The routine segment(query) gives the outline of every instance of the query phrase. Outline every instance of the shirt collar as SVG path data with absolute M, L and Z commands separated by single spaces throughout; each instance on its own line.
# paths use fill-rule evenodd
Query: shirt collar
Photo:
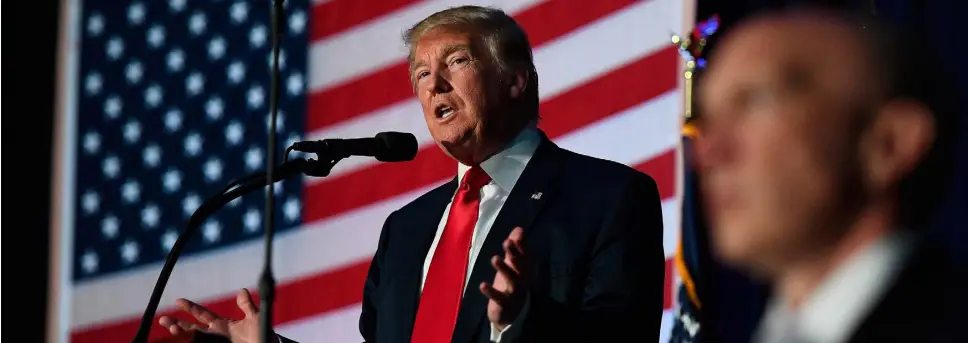
M 783 330 L 778 327 L 793 323 L 799 337 L 809 342 L 845 342 L 882 296 L 898 273 L 902 261 L 910 250 L 911 238 L 908 234 L 898 232 L 879 238 L 873 245 L 857 254 L 833 271 L 807 299 L 798 310 L 791 311 L 778 299 L 774 299 L 767 312 L 767 330 Z
M 490 176 L 493 182 L 506 192 L 510 192 L 536 150 L 541 141 L 541 137 L 535 124 L 533 123 L 528 125 L 509 142 L 506 147 L 480 164 L 481 168 Z M 471 167 L 458 162 L 458 178 L 462 178 Z

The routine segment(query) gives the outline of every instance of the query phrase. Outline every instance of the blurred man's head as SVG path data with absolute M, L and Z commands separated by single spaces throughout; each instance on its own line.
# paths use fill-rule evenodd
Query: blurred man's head
M 410 51 L 409 57 L 411 82 L 421 104 L 428 127 L 437 144 L 450 156 L 465 164 L 472 165 L 480 162 L 498 149 L 528 122 L 535 119 L 538 114 L 537 74 L 533 63 L 530 43 L 523 29 L 509 16 L 499 10 L 474 6 L 462 6 L 438 12 L 418 23 L 405 33 L 404 39 Z
M 938 107 L 939 90 L 929 80 L 932 67 L 917 59 L 912 47 L 881 27 L 861 27 L 861 22 L 817 11 L 765 15 L 738 27 L 718 47 L 699 85 L 698 102 L 703 115 L 698 150 L 702 181 L 717 252 L 728 261 L 769 275 L 800 261 L 821 255 L 840 243 L 862 221 L 876 213 L 886 213 L 882 232 L 897 226 L 923 225 L 922 221 L 934 204 L 942 177 L 938 173 L 951 169 L 941 165 L 947 142 L 939 142 L 944 125 L 938 122 L 947 109 Z M 871 237 L 883 233 L 868 230 Z

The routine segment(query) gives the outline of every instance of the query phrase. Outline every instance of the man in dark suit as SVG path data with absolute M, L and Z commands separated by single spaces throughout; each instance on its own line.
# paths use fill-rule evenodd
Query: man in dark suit
M 435 13 L 408 30 L 404 38 L 410 50 L 410 77 L 431 134 L 441 150 L 456 161 L 456 177 L 392 213 L 386 220 L 364 285 L 360 332 L 366 342 L 411 342 L 610 341 L 615 339 L 658 340 L 663 307 L 664 261 L 660 199 L 655 182 L 648 176 L 624 165 L 560 149 L 538 129 L 538 79 L 526 33 L 513 19 L 499 10 L 465 5 Z M 245 291 L 238 295 L 247 319 L 231 322 L 183 299 L 177 302 L 208 326 L 207 330 L 240 341 L 256 337 L 258 311 Z M 192 324 L 164 318 L 160 322 L 176 334 L 189 333 Z
M 772 297 L 756 334 L 755 342 L 964 342 L 968 285 L 965 266 L 952 258 L 930 235 L 929 219 L 942 200 L 950 178 L 956 116 L 941 59 L 926 58 L 929 48 L 883 25 L 813 8 L 761 15 L 739 26 L 717 47 L 698 91 L 703 116 L 697 148 L 705 204 L 710 216 L 712 242 L 720 259 L 772 282 Z

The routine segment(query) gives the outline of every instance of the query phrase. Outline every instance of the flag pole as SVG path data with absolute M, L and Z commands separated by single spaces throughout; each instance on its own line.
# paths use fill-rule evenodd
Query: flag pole
M 684 60 L 683 81 L 684 109 L 682 117 L 682 137 L 695 138 L 697 131 L 694 122 L 696 118 L 693 105 L 694 99 L 694 83 L 696 72 L 706 66 L 706 61 L 702 56 L 703 50 L 707 44 L 707 39 L 717 31 L 720 25 L 718 13 L 709 18 L 696 24 L 695 28 L 686 36 L 672 35 L 671 40 L 678 48 L 680 56 Z M 679 274 L 688 297 L 697 310 L 701 308 L 701 304 L 694 281 L 696 278 L 689 274 L 682 250 L 683 237 L 680 237 L 675 254 L 676 268 Z M 680 175 L 685 175 L 683 156 L 685 152 L 680 152 L 680 160 L 676 163 Z M 681 196 L 684 184 L 680 184 L 678 188 Z

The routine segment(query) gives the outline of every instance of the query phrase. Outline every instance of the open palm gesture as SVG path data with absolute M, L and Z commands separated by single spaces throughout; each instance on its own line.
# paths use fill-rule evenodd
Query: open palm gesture
M 232 319 L 223 317 L 196 303 L 182 298 L 176 300 L 176 307 L 191 314 L 200 323 L 194 323 L 166 316 L 162 316 L 159 320 L 160 325 L 166 327 L 171 333 L 177 337 L 191 340 L 197 332 L 219 335 L 227 338 L 234 343 L 256 343 L 259 339 L 259 313 L 248 290 L 243 288 L 237 295 L 237 304 L 244 314 L 244 319 Z
M 533 277 L 532 265 L 523 248 L 523 228 L 517 227 L 510 233 L 508 238 L 503 242 L 504 256 L 493 256 L 491 262 L 497 272 L 492 285 L 482 281 L 479 288 L 489 298 L 487 313 L 489 320 L 499 329 L 503 329 L 517 318 L 523 307 L 527 293 Z

